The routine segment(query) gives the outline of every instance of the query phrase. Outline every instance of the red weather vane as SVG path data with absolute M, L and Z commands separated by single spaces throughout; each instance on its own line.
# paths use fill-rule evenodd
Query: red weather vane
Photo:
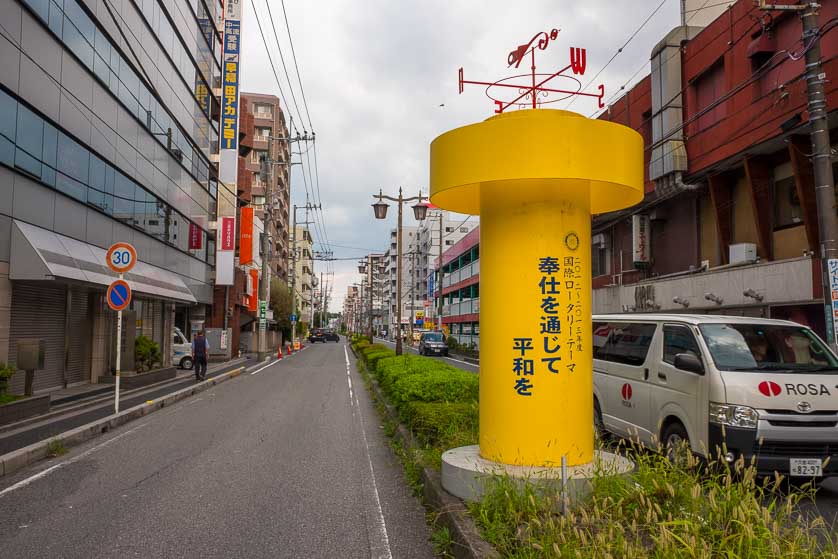
M 603 108 L 604 85 L 600 84 L 597 93 L 582 93 L 582 85 L 579 79 L 575 77 L 584 75 L 586 67 L 586 48 L 570 47 L 570 63 L 555 73 L 536 73 L 535 53 L 536 49 L 545 51 L 552 40 L 556 39 L 560 30 L 555 28 L 548 32 L 539 32 L 527 43 L 519 46 L 508 54 L 508 67 L 518 68 L 528 55 L 531 62 L 530 73 L 511 76 L 494 82 L 486 82 L 465 80 L 463 68 L 459 68 L 459 94 L 463 93 L 465 84 L 481 85 L 486 86 L 486 94 L 496 105 L 495 113 L 501 113 L 513 105 L 521 107 L 529 105 L 534 109 L 543 104 L 552 103 L 577 95 L 597 98 L 599 108 Z M 553 85 L 554 79 L 575 82 L 576 89 L 562 89 L 558 87 L 547 87 Z M 517 91 L 517 96 L 510 100 L 503 94 L 509 89 Z M 530 83 L 523 84 L 513 82 L 521 78 L 530 78 Z M 571 69 L 572 74 L 564 74 Z

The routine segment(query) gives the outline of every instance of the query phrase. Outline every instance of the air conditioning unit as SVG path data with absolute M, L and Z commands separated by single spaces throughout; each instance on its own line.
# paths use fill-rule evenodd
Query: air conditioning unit
M 729 250 L 729 260 L 730 264 L 738 264 L 755 262 L 757 259 L 757 248 L 755 243 L 739 243 L 730 245 Z

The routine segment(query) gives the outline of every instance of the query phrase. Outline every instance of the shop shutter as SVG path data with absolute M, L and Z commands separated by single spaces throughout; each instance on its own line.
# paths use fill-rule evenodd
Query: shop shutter
M 10 344 L 9 351 L 9 359 L 12 363 L 16 362 L 17 352 L 17 340 L 23 338 L 42 338 L 45 344 L 45 369 L 34 372 L 34 391 L 63 387 L 63 382 L 65 309 L 66 289 L 64 285 L 54 285 L 45 282 L 38 284 L 13 282 L 12 294 Z M 10 385 L 12 393 L 23 393 L 25 376 L 22 371 L 12 377 Z
M 71 291 L 71 310 L 69 320 L 69 350 L 67 368 L 67 384 L 89 381 L 90 377 L 90 353 L 91 341 L 90 337 L 93 322 L 91 316 L 88 298 L 88 293 L 84 288 L 73 287 Z

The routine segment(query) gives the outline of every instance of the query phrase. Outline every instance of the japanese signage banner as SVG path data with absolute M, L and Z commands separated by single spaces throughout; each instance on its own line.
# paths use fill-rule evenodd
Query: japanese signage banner
M 243 266 L 253 262 L 253 243 L 254 221 L 254 209 L 251 207 L 243 207 L 241 211 L 240 238 L 240 264 Z
M 229 191 L 235 194 L 238 172 L 238 144 L 241 21 L 242 9 L 240 0 L 225 0 L 224 5 L 224 15 L 222 59 L 222 87 L 219 141 L 220 145 L 219 172 L 219 180 L 226 186 L 219 191 Z M 218 209 L 219 221 L 216 261 L 216 285 L 234 285 L 236 203 L 234 199 L 226 203 L 220 193 Z
M 203 247 L 203 236 L 201 228 L 195 223 L 190 223 L 189 228 L 189 250 L 201 250 Z
M 635 266 L 642 266 L 648 264 L 650 260 L 649 246 L 650 238 L 650 221 L 648 215 L 634 215 L 632 218 L 632 235 L 633 257 L 633 262 Z
M 828 259 L 827 265 L 828 269 L 829 287 L 831 294 L 832 309 L 831 310 L 831 319 L 832 329 L 829 328 L 830 323 L 827 319 L 827 331 L 828 343 L 838 339 L 838 259 Z
M 216 285 L 234 285 L 234 279 L 235 232 L 235 217 L 220 217 L 218 223 L 218 237 L 216 257 Z
M 237 0 L 229 0 L 225 3 L 222 66 L 222 82 L 220 136 L 220 160 L 219 177 L 221 181 L 227 184 L 234 184 L 237 180 L 238 149 L 239 102 L 241 18 L 241 3 Z

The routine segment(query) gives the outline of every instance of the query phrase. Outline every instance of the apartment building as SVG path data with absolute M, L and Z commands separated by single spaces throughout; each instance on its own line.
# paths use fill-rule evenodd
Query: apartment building
M 15 362 L 19 338 L 40 338 L 46 346 L 45 367 L 34 375 L 36 392 L 99 380 L 110 375 L 115 360 L 116 320 L 104 301 L 105 288 L 115 277 L 105 264 L 105 251 L 113 242 L 128 241 L 136 247 L 140 263 L 126 276 L 135 290 L 133 301 L 125 313 L 125 342 L 132 348 L 134 336 L 145 335 L 159 343 L 165 360 L 170 360 L 171 329 L 176 323 L 185 329 L 202 324 L 212 297 L 215 242 L 210 230 L 219 194 L 218 178 L 210 159 L 218 150 L 218 125 L 211 112 L 218 102 L 211 94 L 221 70 L 220 6 L 216 3 L 151 0 L 99 3 L 88 0 L 66 0 L 58 3 L 33 0 L 2 0 L 3 28 L 0 45 L 0 302 L 0 361 Z M 131 371 L 133 352 L 123 352 L 122 370 Z M 11 378 L 12 391 L 22 389 L 23 373 Z

